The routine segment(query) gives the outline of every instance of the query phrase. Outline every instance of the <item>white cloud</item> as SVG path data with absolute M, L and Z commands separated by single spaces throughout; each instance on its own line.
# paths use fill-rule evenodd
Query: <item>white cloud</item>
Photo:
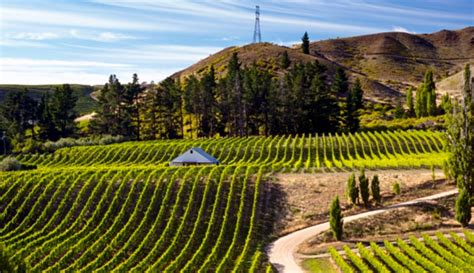
M 55 39 L 59 37 L 59 35 L 55 33 L 49 32 L 21 32 L 17 33 L 14 33 L 7 36 L 10 37 L 14 39 L 25 40 L 34 40 L 39 41 L 44 40 Z
M 27 68 L 36 67 L 51 67 L 74 68 L 95 67 L 106 68 L 111 68 L 130 67 L 133 65 L 123 64 L 111 63 L 88 61 L 72 61 L 58 60 L 42 59 L 20 58 L 0 58 L 0 68 L 2 71 L 13 70 L 19 67 L 29 67 Z
M 70 29 L 69 34 L 73 37 L 78 39 L 89 40 L 105 42 L 114 42 L 122 40 L 133 39 L 137 39 L 136 37 L 127 35 L 121 33 L 107 32 L 83 31 L 80 31 L 76 29 Z
M 392 31 L 397 32 L 401 32 L 413 34 L 416 34 L 416 32 L 412 32 L 407 29 L 403 27 L 397 26 L 393 26 Z

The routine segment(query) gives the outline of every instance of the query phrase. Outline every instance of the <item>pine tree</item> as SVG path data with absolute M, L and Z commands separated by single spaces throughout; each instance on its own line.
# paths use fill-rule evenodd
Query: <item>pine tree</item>
M 456 200 L 455 213 L 455 217 L 458 222 L 464 227 L 466 227 L 469 223 L 471 219 L 471 198 L 469 194 L 465 189 L 461 189 Z
M 361 199 L 366 207 L 370 206 L 369 205 L 369 182 L 365 175 L 365 170 L 363 169 L 361 169 L 359 176 L 359 188 Z
M 49 93 L 46 93 L 42 95 L 40 102 L 38 106 L 38 110 L 37 114 L 38 120 L 39 135 L 40 139 L 44 141 L 49 140 L 56 140 L 59 138 L 52 116 L 50 106 L 51 102 L 50 101 Z
M 66 137 L 70 136 L 75 133 L 77 129 L 75 121 L 74 121 L 77 116 L 77 114 L 74 109 L 76 105 L 77 99 L 74 95 L 72 90 L 69 84 L 65 84 L 60 87 L 56 88 L 51 98 L 50 109 L 51 116 L 57 131 L 57 137 Z
M 310 47 L 309 49 L 310 43 L 309 37 L 307 32 L 305 32 L 302 38 L 302 52 L 305 54 L 309 54 L 310 52 Z
M 354 173 L 352 173 L 349 178 L 347 182 L 346 191 L 346 193 L 348 197 L 351 204 L 355 205 L 357 202 L 357 201 L 359 194 L 359 190 L 356 183 L 356 179 Z
M 407 116 L 409 117 L 413 117 L 415 113 L 414 107 L 413 96 L 413 90 L 411 85 L 407 91 L 406 99 L 407 107 Z
M 349 132 L 355 132 L 359 129 L 360 121 L 360 110 L 363 106 L 363 93 L 359 79 L 357 79 L 352 88 L 347 94 L 346 99 L 346 127 Z
M 339 241 L 342 239 L 343 231 L 343 218 L 341 209 L 338 196 L 336 196 L 336 197 L 332 202 L 330 208 L 330 227 L 334 238 Z
M 378 204 L 381 202 L 380 188 L 378 175 L 374 175 L 374 176 L 371 182 L 371 190 L 372 196 L 375 202 Z

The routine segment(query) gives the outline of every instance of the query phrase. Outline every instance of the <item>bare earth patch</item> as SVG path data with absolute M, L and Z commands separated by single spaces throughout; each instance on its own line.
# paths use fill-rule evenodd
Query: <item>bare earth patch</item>
M 347 180 L 351 173 L 341 173 L 287 174 L 284 173 L 275 175 L 274 180 L 282 195 L 280 203 L 282 208 L 281 212 L 284 216 L 279 217 L 280 221 L 276 225 L 276 235 L 286 234 L 305 227 L 323 222 L 328 220 L 328 209 L 331 201 L 337 194 L 340 198 L 343 211 L 345 216 L 361 212 L 366 209 L 360 206 L 354 206 L 349 205 L 345 196 L 345 188 Z M 388 170 L 366 171 L 366 176 L 371 180 L 376 173 L 379 176 L 381 191 L 383 198 L 382 206 L 384 206 L 438 193 L 454 188 L 456 186 L 447 182 L 444 178 L 444 174 L 440 170 L 435 171 L 435 181 L 432 180 L 432 171 L 423 169 L 409 170 Z M 401 187 L 401 195 L 394 195 L 392 191 L 392 184 L 399 183 Z M 356 172 L 356 178 L 359 172 Z

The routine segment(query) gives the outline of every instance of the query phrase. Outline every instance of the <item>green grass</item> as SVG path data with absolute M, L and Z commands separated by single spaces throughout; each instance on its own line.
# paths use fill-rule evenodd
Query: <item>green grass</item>
M 320 258 L 318 259 L 308 259 L 304 260 L 302 264 L 303 268 L 309 272 L 320 273 L 335 273 L 339 271 L 336 269 L 328 258 Z

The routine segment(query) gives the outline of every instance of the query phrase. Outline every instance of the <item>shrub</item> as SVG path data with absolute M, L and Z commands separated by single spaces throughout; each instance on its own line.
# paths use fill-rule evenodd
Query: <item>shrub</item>
M 463 188 L 464 189 L 461 189 L 456 200 L 456 207 L 455 205 L 456 212 L 455 217 L 458 222 L 464 227 L 468 225 L 471 219 L 471 202 L 470 197 L 468 192 Z
M 347 196 L 352 204 L 356 204 L 358 199 L 359 191 L 356 182 L 355 175 L 352 173 L 347 182 L 347 186 L 346 191 Z
M 5 157 L 0 163 L 0 171 L 14 171 L 21 170 L 22 165 L 21 164 L 15 157 Z
M 392 190 L 395 195 L 399 195 L 401 192 L 400 184 L 397 182 L 392 185 Z
M 371 188 L 372 196 L 374 200 L 377 204 L 381 202 L 380 188 L 378 176 L 376 175 L 375 174 L 371 182 Z
M 336 196 L 336 197 L 332 202 L 330 208 L 330 226 L 333 236 L 336 240 L 340 240 L 342 239 L 343 229 L 343 219 L 340 205 L 338 196 Z
M 118 143 L 125 141 L 125 138 L 122 136 L 117 136 L 105 135 L 100 139 L 98 143 L 101 145 L 105 145 L 109 144 Z
M 27 164 L 23 164 L 18 161 L 15 157 L 7 157 L 0 161 L 0 171 L 10 171 L 27 170 L 36 169 L 36 167 L 35 165 Z
M 361 198 L 365 206 L 368 207 L 369 205 L 369 182 L 365 175 L 365 171 L 362 168 L 359 177 L 359 189 Z

